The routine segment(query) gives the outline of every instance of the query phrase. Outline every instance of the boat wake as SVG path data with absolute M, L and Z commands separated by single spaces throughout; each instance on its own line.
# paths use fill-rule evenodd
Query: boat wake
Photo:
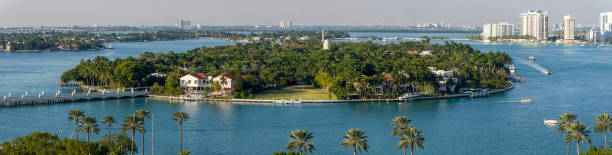
M 518 62 L 526 65 L 534 69 L 535 69 L 544 74 L 550 74 L 550 70 L 549 70 L 543 66 L 540 65 L 534 62 L 527 61 L 521 60 L 517 60 Z

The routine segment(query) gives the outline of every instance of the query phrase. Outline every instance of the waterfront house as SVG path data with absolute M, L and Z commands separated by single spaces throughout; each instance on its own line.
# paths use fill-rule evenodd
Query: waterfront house
M 224 73 L 212 78 L 212 81 L 217 82 L 218 82 L 222 89 L 225 93 L 231 93 L 233 90 L 234 82 L 236 78 L 229 74 L 225 73 Z
M 438 71 L 436 67 L 428 67 L 429 70 L 442 80 L 438 81 L 439 87 L 439 89 L 438 90 L 442 92 L 451 92 L 451 93 L 455 92 L 456 86 L 459 81 L 459 79 L 458 78 L 454 78 L 454 74 L 453 71 L 439 70 Z
M 191 73 L 180 77 L 180 86 L 184 87 L 185 89 L 185 93 L 188 94 L 201 94 L 203 89 L 208 86 L 211 77 L 206 76 L 204 73 Z

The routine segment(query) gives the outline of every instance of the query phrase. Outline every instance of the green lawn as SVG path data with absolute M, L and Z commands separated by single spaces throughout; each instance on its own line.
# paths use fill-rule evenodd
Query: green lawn
M 254 97 L 258 99 L 292 99 L 313 100 L 337 100 L 336 96 L 332 93 L 330 94 L 327 90 L 313 87 L 310 85 L 294 85 L 290 86 L 280 89 L 274 89 L 268 90 L 254 94 Z

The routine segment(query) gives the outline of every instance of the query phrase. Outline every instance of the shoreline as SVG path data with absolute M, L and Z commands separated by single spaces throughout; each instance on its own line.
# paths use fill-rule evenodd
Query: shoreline
M 506 81 L 511 84 L 509 87 L 502 89 L 487 92 L 487 95 L 483 96 L 473 96 L 470 94 L 460 94 L 441 96 L 437 96 L 417 97 L 403 100 L 397 99 L 367 99 L 345 100 L 282 100 L 260 99 L 222 99 L 200 98 L 191 98 L 171 96 L 157 95 L 148 95 L 149 98 L 170 100 L 187 101 L 217 102 L 223 103 L 242 104 L 240 103 L 253 104 L 305 104 L 338 103 L 353 103 L 376 102 L 385 102 L 389 103 L 406 102 L 434 100 L 471 97 L 469 98 L 486 97 L 492 95 L 502 93 L 511 90 L 515 87 L 513 82 Z

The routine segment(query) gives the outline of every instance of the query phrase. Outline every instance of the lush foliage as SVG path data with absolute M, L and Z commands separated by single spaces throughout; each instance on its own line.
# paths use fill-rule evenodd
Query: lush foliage
M 116 149 L 109 150 L 107 139 L 104 140 L 90 143 L 73 139 L 61 138 L 59 136 L 48 133 L 36 132 L 22 137 L 18 137 L 9 142 L 4 142 L 0 150 L 0 154 L 25 155 L 36 155 L 59 154 L 72 155 L 87 154 L 96 155 L 119 154 L 127 154 L 127 149 L 122 149 L 118 145 Z M 114 143 L 119 144 L 121 143 L 126 144 L 132 143 L 126 136 L 115 136 L 115 140 Z
M 590 146 L 588 150 L 580 153 L 580 155 L 607 155 L 612 154 L 612 150 L 608 148 L 609 149 L 604 149 L 605 147 L 601 146 L 597 147 L 595 146 Z
M 211 75 L 217 75 L 223 73 L 229 73 L 235 76 L 235 96 L 239 98 L 245 98 L 251 94 L 272 87 L 281 87 L 300 83 L 308 83 L 328 89 L 339 98 L 348 98 L 350 94 L 356 94 L 365 98 L 383 95 L 383 97 L 395 97 L 407 92 L 419 92 L 423 94 L 438 94 L 437 88 L 440 78 L 435 76 L 427 67 L 435 67 L 446 70 L 454 71 L 454 76 L 460 79 L 458 86 L 476 88 L 503 88 L 509 71 L 504 68 L 513 61 L 507 54 L 499 52 L 482 53 L 472 48 L 468 45 L 451 42 L 447 42 L 443 45 L 431 44 L 427 41 L 421 42 L 405 42 L 397 44 L 378 44 L 370 42 L 357 43 L 343 42 L 333 43 L 330 50 L 322 50 L 320 41 L 316 40 L 298 41 L 299 45 L 285 43 L 281 45 L 268 42 L 261 42 L 209 48 L 204 47 L 191 50 L 185 53 L 143 53 L 137 58 L 118 59 L 111 61 L 103 57 L 98 57 L 93 60 L 84 60 L 74 68 L 64 73 L 62 81 L 83 81 L 87 84 L 120 87 L 143 86 L 152 86 L 154 82 L 163 83 L 158 79 L 148 76 L 154 73 L 173 75 L 177 78 L 187 73 L 202 72 Z M 376 85 L 385 85 L 383 94 L 375 94 L 373 90 Z M 172 92 L 180 92 L 175 86 L 166 87 L 165 93 Z M 420 55 L 416 53 L 426 50 L 431 50 L 433 55 Z M 177 79 L 163 82 L 178 82 Z

